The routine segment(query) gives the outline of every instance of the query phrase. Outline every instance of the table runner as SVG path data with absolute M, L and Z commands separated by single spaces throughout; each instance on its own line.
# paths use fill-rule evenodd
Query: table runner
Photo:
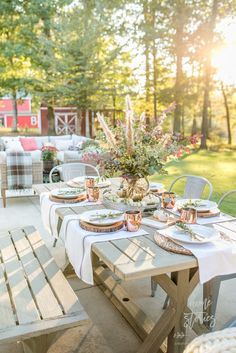
M 60 203 L 58 203 L 51 201 L 49 197 L 50 193 L 51 192 L 42 192 L 40 196 L 40 201 L 41 213 L 42 221 L 44 226 L 51 235 L 57 238 L 59 237 L 58 231 L 57 228 L 59 218 L 57 214 L 56 215 L 56 210 L 59 208 L 77 207 L 80 206 L 93 205 L 100 204 L 100 202 L 89 202 L 86 200 L 81 202 L 68 204 Z
M 129 232 L 124 229 L 115 232 L 105 233 L 99 233 L 89 232 L 81 228 L 79 224 L 79 215 L 68 215 L 70 216 L 65 216 L 62 225 L 60 232 L 60 238 L 64 241 L 66 250 L 69 260 L 73 267 L 78 277 L 85 282 L 92 285 L 94 284 L 93 277 L 93 272 L 91 254 L 91 248 L 93 243 L 113 240 L 127 238 L 135 237 L 147 234 L 147 232 L 141 229 L 136 232 Z
M 199 272 L 200 282 L 202 284 L 217 276 L 231 274 L 236 272 L 236 242 L 226 241 L 221 238 L 212 242 L 201 244 L 189 244 L 181 242 L 176 242 L 185 248 L 191 251 L 193 255 L 197 258 L 199 268 Z M 159 233 L 165 236 L 165 230 L 158 230 Z

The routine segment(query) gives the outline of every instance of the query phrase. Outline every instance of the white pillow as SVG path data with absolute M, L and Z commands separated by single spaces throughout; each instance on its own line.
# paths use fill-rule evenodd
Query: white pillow
M 69 150 L 69 146 L 73 145 L 72 144 L 72 141 L 70 140 L 55 140 L 55 147 L 56 147 L 58 151 L 67 151 Z
M 24 150 L 19 140 L 7 140 L 9 141 L 5 141 L 5 148 L 6 152 L 24 152 Z

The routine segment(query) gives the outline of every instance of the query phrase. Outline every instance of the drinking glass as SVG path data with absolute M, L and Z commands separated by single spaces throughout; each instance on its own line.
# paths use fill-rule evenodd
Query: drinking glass
M 142 218 L 142 214 L 140 210 L 139 212 L 138 210 L 136 211 L 126 211 L 125 214 L 125 226 L 127 230 L 127 231 L 134 232 L 138 231 L 141 225 Z
M 175 205 L 176 197 L 176 196 L 174 192 L 163 192 L 162 195 L 162 207 L 168 209 L 173 209 Z
M 195 208 L 191 208 L 187 207 L 186 208 L 182 208 L 181 213 L 180 220 L 185 223 L 194 224 L 197 222 L 197 210 Z

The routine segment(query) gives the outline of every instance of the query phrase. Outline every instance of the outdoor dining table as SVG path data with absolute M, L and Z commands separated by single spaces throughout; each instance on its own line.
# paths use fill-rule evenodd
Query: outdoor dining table
M 207 326 L 200 322 L 194 313 L 188 306 L 188 301 L 189 297 L 199 282 L 199 275 L 197 259 L 193 256 L 176 254 L 165 250 L 159 247 L 156 243 L 154 237 L 156 231 L 153 227 L 142 225 L 148 234 L 136 237 L 94 243 L 92 247 L 94 278 L 96 282 L 106 295 L 122 314 L 131 325 L 143 342 L 140 347 L 138 353 L 155 353 L 159 352 L 178 353 L 183 352 L 185 345 L 185 333 L 188 326 L 187 323 L 191 315 L 191 327 L 198 335 L 204 333 L 209 332 Z M 159 284 L 169 297 L 169 304 L 155 324 L 135 303 L 129 295 L 122 286 L 122 281 L 136 280 L 149 278 L 155 281 Z M 88 210 L 105 208 L 101 205 L 65 207 L 56 210 L 61 223 L 66 215 L 79 214 Z M 216 228 L 225 234 L 231 236 L 236 236 L 236 220 L 217 223 Z M 38 193 L 58 187 L 58 184 L 45 184 L 45 186 L 41 185 L 35 185 L 34 190 Z

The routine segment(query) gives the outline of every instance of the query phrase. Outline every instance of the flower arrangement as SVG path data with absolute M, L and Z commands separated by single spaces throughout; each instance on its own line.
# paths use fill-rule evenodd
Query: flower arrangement
M 106 138 L 107 144 L 107 148 L 110 152 L 110 157 L 105 163 L 104 167 L 107 177 L 111 177 L 119 173 L 123 176 L 144 178 L 155 173 L 166 174 L 165 165 L 171 158 L 179 158 L 185 153 L 190 153 L 190 147 L 191 143 L 190 139 L 184 138 L 180 135 L 174 135 L 172 132 L 164 133 L 162 126 L 167 114 L 171 113 L 175 108 L 175 102 L 165 109 L 158 119 L 157 125 L 149 132 L 145 126 L 145 114 L 143 113 L 138 120 L 135 118 L 131 103 L 129 96 L 126 96 L 126 120 L 124 125 L 120 123 L 118 127 L 114 129 L 110 129 L 103 116 L 98 113 L 97 116 Z M 196 143 L 196 137 L 193 142 Z
M 190 153 L 190 147 L 191 143 L 190 139 L 184 138 L 179 134 L 173 134 L 172 132 L 164 133 L 162 127 L 166 116 L 174 110 L 176 105 L 173 103 L 159 116 L 157 125 L 151 130 L 147 130 L 145 124 L 145 115 L 143 112 L 138 120 L 135 116 L 130 98 L 128 95 L 126 98 L 125 124 L 120 123 L 116 128 L 111 129 L 106 122 L 104 117 L 98 113 L 97 116 L 104 133 L 107 145 L 106 147 L 109 152 L 109 157 L 104 163 L 105 177 L 112 177 L 118 175 L 124 177 L 126 186 L 120 191 L 118 196 L 127 199 L 139 201 L 143 199 L 147 193 L 149 188 L 147 177 L 155 173 L 166 174 L 165 164 L 172 158 L 180 158 L 185 153 Z M 146 182 L 140 182 L 141 179 Z
M 56 159 L 56 155 L 58 150 L 57 151 L 56 147 L 51 144 L 47 144 L 42 147 L 42 160 L 45 161 L 54 161 Z

